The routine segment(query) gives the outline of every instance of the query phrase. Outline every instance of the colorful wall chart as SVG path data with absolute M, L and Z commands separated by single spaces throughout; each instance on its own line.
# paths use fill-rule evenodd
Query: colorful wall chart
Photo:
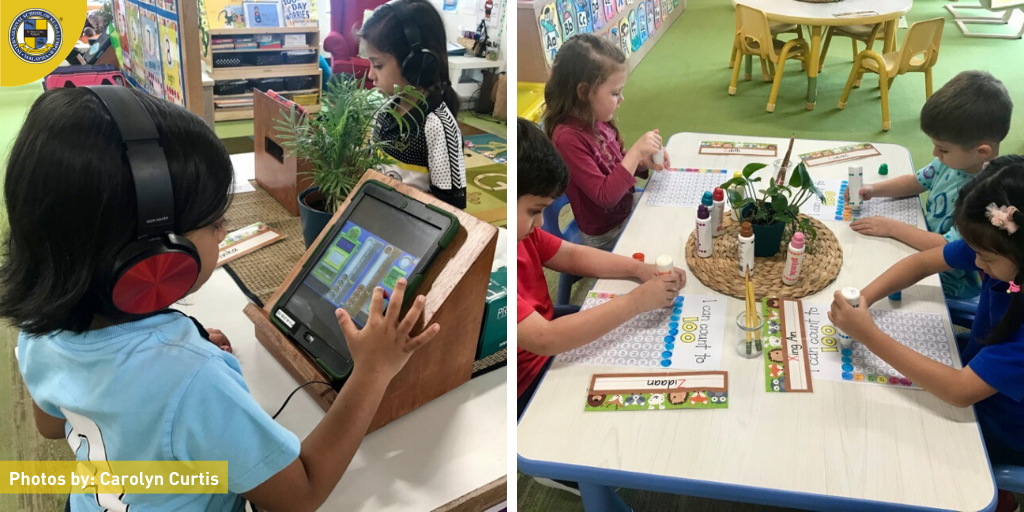
M 115 27 L 121 35 L 121 59 L 124 76 L 133 85 L 156 97 L 161 98 L 186 107 L 184 91 L 184 70 L 182 64 L 182 41 L 180 30 L 178 0 L 116 0 L 113 4 Z

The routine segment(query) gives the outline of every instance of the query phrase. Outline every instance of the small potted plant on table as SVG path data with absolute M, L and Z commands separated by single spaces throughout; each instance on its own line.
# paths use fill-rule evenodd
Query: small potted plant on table
M 794 170 L 787 185 L 784 174 L 770 178 L 767 188 L 758 190 L 756 185 L 762 181 L 761 177 L 752 177 L 757 171 L 768 166 L 758 163 L 747 165 L 740 175 L 726 182 L 721 186 L 726 189 L 731 207 L 740 213 L 740 220 L 751 222 L 755 237 L 755 257 L 769 257 L 778 253 L 782 245 L 784 232 L 788 231 L 790 236 L 797 231 L 803 232 L 810 251 L 818 231 L 807 216 L 800 217 L 800 207 L 814 195 L 824 202 L 824 196 L 811 179 L 805 165 L 801 162 Z
M 403 132 L 408 133 L 413 129 L 396 106 L 402 101 L 418 110 L 424 99 L 421 93 L 411 86 L 395 91 L 395 101 L 389 101 L 376 89 L 365 89 L 365 79 L 341 74 L 329 81 L 321 99 L 322 109 L 317 116 L 307 116 L 294 106 L 281 118 L 277 120 L 283 147 L 299 158 L 313 163 L 312 186 L 299 194 L 300 216 L 306 246 L 310 246 L 331 219 L 337 208 L 347 197 L 366 171 L 394 162 L 383 150 L 396 143 L 374 139 L 373 134 L 376 118 L 382 113 L 393 117 Z

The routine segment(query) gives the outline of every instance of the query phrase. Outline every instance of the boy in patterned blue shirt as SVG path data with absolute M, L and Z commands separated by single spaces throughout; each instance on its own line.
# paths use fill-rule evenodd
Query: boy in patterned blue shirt
M 859 194 L 865 200 L 877 197 L 909 197 L 929 191 L 925 206 L 927 231 L 886 217 L 872 217 L 852 222 L 851 229 L 868 236 L 891 237 L 922 251 L 961 239 L 953 223 L 953 209 L 961 187 L 980 173 L 987 163 L 999 155 L 999 145 L 1009 131 L 1013 104 L 1004 85 L 990 74 L 982 71 L 965 71 L 953 78 L 926 101 L 921 113 L 921 129 L 932 140 L 934 160 L 912 176 L 904 176 L 864 186 Z M 978 295 L 981 283 L 977 273 L 953 269 L 940 275 L 944 293 L 949 298 L 970 298 Z

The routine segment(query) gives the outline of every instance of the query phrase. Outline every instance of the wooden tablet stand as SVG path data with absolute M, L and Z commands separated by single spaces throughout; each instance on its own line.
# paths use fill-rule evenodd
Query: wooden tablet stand
M 368 430 L 372 432 L 469 380 L 480 333 L 486 294 L 497 240 L 496 228 L 427 194 L 414 189 L 374 171 L 368 171 L 357 185 L 355 191 L 367 180 L 377 180 L 419 201 L 436 206 L 454 214 L 460 222 L 460 228 L 452 243 L 440 254 L 429 269 L 417 294 L 426 295 L 426 304 L 420 321 L 413 331 L 414 336 L 429 324 L 438 323 L 442 329 L 433 339 L 414 353 L 406 365 L 392 381 Z M 256 338 L 300 384 L 314 380 L 325 380 L 325 376 L 306 354 L 276 328 L 269 319 L 269 312 L 298 274 L 314 249 L 309 249 L 262 309 L 251 303 L 244 308 L 244 313 L 255 325 Z M 326 412 L 336 397 L 336 391 L 325 386 L 306 386 L 306 390 Z M 341 205 L 328 226 L 333 226 L 351 201 L 351 197 Z M 316 248 L 324 236 L 325 230 L 311 247 Z M 402 308 L 407 310 L 411 301 Z
M 299 216 L 298 194 L 312 185 L 312 163 L 298 159 L 283 147 L 281 139 L 282 132 L 278 128 L 278 119 L 285 119 L 280 111 L 288 109 L 260 90 L 253 90 L 254 126 L 255 178 L 258 184 L 294 216 Z

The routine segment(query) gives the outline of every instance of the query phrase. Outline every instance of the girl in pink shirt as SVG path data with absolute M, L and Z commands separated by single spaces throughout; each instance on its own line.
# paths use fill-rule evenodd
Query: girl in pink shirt
M 546 132 L 569 167 L 570 179 L 566 192 L 585 245 L 606 249 L 612 248 L 633 208 L 636 176 L 647 177 L 649 168 L 660 170 L 665 167 L 653 163 L 652 156 L 662 150 L 662 139 L 656 130 L 647 132 L 626 151 L 621 135 L 614 123 L 614 114 L 623 101 L 622 91 L 627 77 L 625 58 L 617 46 L 592 34 L 581 34 L 573 37 L 560 48 L 553 65 L 551 76 L 545 87 L 546 110 L 544 120 Z M 666 152 L 663 166 L 670 166 Z

